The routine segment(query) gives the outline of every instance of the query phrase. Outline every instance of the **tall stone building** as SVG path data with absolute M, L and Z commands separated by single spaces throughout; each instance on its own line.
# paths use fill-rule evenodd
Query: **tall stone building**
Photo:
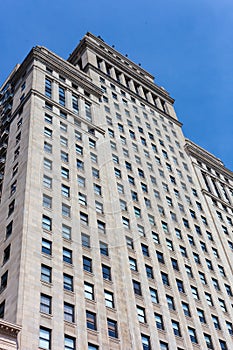
M 153 76 L 108 45 L 100 38 L 87 33 L 67 61 L 43 47 L 34 47 L 23 62 L 15 68 L 1 88 L 0 187 L 1 192 L 0 219 L 1 257 L 0 280 L 0 333 L 9 324 L 8 334 L 12 328 L 15 349 L 88 350 L 150 350 L 233 349 L 233 284 L 233 175 L 220 160 L 184 137 L 173 106 L 174 101 L 165 89 L 155 84 Z M 6 336 L 1 349 L 12 349 Z

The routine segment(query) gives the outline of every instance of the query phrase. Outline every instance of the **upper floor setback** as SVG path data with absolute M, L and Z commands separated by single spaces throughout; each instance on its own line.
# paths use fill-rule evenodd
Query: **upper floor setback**
M 86 72 L 89 66 L 95 69 L 99 69 L 104 73 L 129 89 L 133 92 L 146 99 L 151 103 L 157 105 L 157 97 L 160 98 L 161 109 L 163 110 L 163 105 L 165 101 L 172 105 L 175 101 L 164 88 L 160 87 L 154 83 L 154 77 L 140 66 L 136 64 L 105 43 L 101 38 L 97 37 L 90 33 L 87 33 L 69 57 L 67 61 L 79 67 L 82 71 Z

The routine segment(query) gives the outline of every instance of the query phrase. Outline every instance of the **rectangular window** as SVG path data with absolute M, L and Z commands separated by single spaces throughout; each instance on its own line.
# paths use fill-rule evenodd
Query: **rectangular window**
M 88 329 L 97 330 L 96 318 L 96 314 L 92 312 L 88 311 L 86 311 L 86 319 L 87 327 Z
M 62 237 L 68 240 L 72 239 L 71 238 L 71 227 L 67 226 L 63 224 L 62 225 Z
M 60 105 L 65 106 L 65 89 L 63 87 L 59 86 L 59 103 Z
M 40 312 L 48 314 L 51 314 L 52 299 L 51 296 L 45 295 L 46 294 L 41 294 L 40 297 Z
M 69 264 L 72 264 L 72 251 L 70 249 L 64 248 L 63 249 L 63 261 Z
M 92 273 L 92 259 L 91 259 L 87 257 L 83 256 L 83 269 L 84 271 L 88 271 L 88 272 Z
M 75 308 L 74 310 L 74 305 L 69 304 L 65 302 L 64 303 L 64 320 L 70 322 L 72 322 L 72 324 L 75 320 L 74 314 Z
M 85 282 L 84 283 L 84 294 L 86 299 L 90 300 L 94 300 L 94 286 L 92 284 Z
M 64 350 L 75 350 L 76 348 L 76 343 L 75 338 L 71 337 L 72 336 L 65 335 L 64 338 Z
M 72 108 L 74 113 L 78 115 L 79 113 L 78 98 L 77 96 L 73 95 L 72 96 Z
M 41 326 L 40 328 L 39 339 L 39 347 L 43 349 L 50 350 L 51 348 L 51 335 L 52 331 L 49 329 Z
M 115 320 L 107 319 L 108 333 L 109 336 L 114 338 L 118 338 L 117 322 Z
M 109 291 L 105 290 L 104 291 L 105 299 L 105 303 L 106 307 L 113 308 L 114 308 L 114 302 L 113 293 Z
M 43 238 L 42 239 L 42 253 L 49 255 L 53 254 L 52 253 L 52 242 Z
M 41 280 L 48 283 L 51 283 L 52 279 L 52 268 L 48 266 L 44 265 L 41 265 Z
M 68 291 L 73 291 L 73 277 L 69 275 L 65 274 L 63 274 L 63 288 Z
M 52 96 L 52 81 L 46 77 L 45 80 L 45 95 L 49 98 L 53 97 Z
M 111 268 L 109 266 L 103 265 L 102 266 L 102 274 L 104 279 L 111 281 Z

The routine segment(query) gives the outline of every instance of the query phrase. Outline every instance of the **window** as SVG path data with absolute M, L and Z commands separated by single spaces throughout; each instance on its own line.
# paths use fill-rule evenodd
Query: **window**
M 99 179 L 99 170 L 95 169 L 96 168 L 92 168 L 92 176 L 97 179 Z
M 223 312 L 227 312 L 227 307 L 226 309 L 225 301 L 219 298 L 218 297 L 219 304 Z
M 104 291 L 105 299 L 105 303 L 106 307 L 113 308 L 114 308 L 114 304 L 113 293 L 109 291 L 105 290 Z
M 124 217 L 122 217 L 122 221 L 124 228 L 129 229 L 130 228 L 130 224 L 129 219 L 128 219 Z
M 164 264 L 164 260 L 163 253 L 158 251 L 156 251 L 156 255 L 159 262 Z
M 209 306 L 213 306 L 213 303 L 211 295 L 209 293 L 205 292 L 205 296 L 207 303 Z
M 85 187 L 85 178 L 84 178 L 80 176 L 78 176 L 77 179 L 79 187 Z
M 225 341 L 219 339 L 219 343 L 222 350 L 228 350 L 228 349 L 227 345 Z
M 77 114 L 79 113 L 78 98 L 77 96 L 73 95 L 72 96 L 72 108 L 74 113 Z
M 162 329 L 162 330 L 164 329 L 164 325 L 162 316 L 156 313 L 154 313 L 155 320 L 156 326 L 158 329 Z
M 191 317 L 190 308 L 189 310 L 189 305 L 187 303 L 183 302 L 182 301 L 182 305 L 183 311 L 185 315 L 186 316 Z
M 99 347 L 96 345 L 95 345 L 88 343 L 88 350 L 99 350 Z
M 171 310 L 175 310 L 174 298 L 172 296 L 168 295 L 166 295 L 167 305 L 168 303 L 168 308 Z
M 193 275 L 191 267 L 187 265 L 185 265 L 185 269 L 189 278 L 193 278 Z
M 154 243 L 159 244 L 160 244 L 160 241 L 158 233 L 152 231 L 152 236 Z
M 106 243 L 102 242 L 100 242 L 100 253 L 103 255 L 108 256 L 109 255 L 108 246 Z
M 199 273 L 198 271 L 200 279 L 203 284 L 207 284 L 205 276 L 205 274 L 199 271 Z
M 49 255 L 53 254 L 52 253 L 52 242 L 47 240 L 43 238 L 42 241 L 42 253 Z
M 172 324 L 173 330 L 175 335 L 181 337 L 180 327 L 179 326 L 179 322 L 172 320 Z
M 41 265 L 41 280 L 48 283 L 51 283 L 52 279 L 52 268 L 48 266 L 44 265 Z
M 75 309 L 74 310 L 74 305 L 72 305 L 68 303 L 64 302 L 64 320 L 69 322 L 73 322 L 72 323 L 75 321 L 74 313 Z
M 181 254 L 183 257 L 187 257 L 187 252 L 185 247 L 181 246 L 180 245 L 180 250 Z
M 213 324 L 214 324 L 215 328 L 215 329 L 220 330 L 221 329 L 218 317 L 214 315 L 211 315 Z
M 172 266 L 174 270 L 179 271 L 179 266 L 177 260 L 173 258 L 171 258 L 171 260 Z
M 65 274 L 63 274 L 63 288 L 68 291 L 73 291 L 73 277 L 69 275 Z
M 150 339 L 150 337 L 146 335 L 141 334 L 142 346 L 143 350 L 151 350 Z
M 169 350 L 168 344 L 162 341 L 160 341 L 160 350 Z
M 102 274 L 104 279 L 107 280 L 111 281 L 111 268 L 109 266 L 103 265 L 102 266 Z
M 153 271 L 152 267 L 147 265 L 145 265 L 145 266 L 147 277 L 153 279 L 154 278 Z
M 78 170 L 84 170 L 84 162 L 79 159 L 76 160 L 76 165 Z
M 7 287 L 8 277 L 8 271 L 7 271 L 1 276 L 1 280 L 0 291 L 1 292 Z
M 4 249 L 3 260 L 3 265 L 9 260 L 10 256 L 11 245 L 9 245 Z
M 229 333 L 231 335 L 233 335 L 233 326 L 231 322 L 226 321 L 226 325 Z
M 61 194 L 65 197 L 69 198 L 70 196 L 70 188 L 67 186 L 63 184 L 61 186 Z
M 63 261 L 67 263 L 72 264 L 72 251 L 70 249 L 64 248 L 63 249 Z
M 79 192 L 78 194 L 79 204 L 82 204 L 80 205 L 86 206 L 87 204 L 87 199 L 86 195 L 82 194 L 84 193 Z
M 224 266 L 218 265 L 219 272 L 222 277 L 226 277 L 225 271 L 223 267 Z
M 141 289 L 141 285 L 140 282 L 133 280 L 132 283 L 133 281 L 133 285 L 134 293 L 137 295 L 142 295 Z
M 50 350 L 51 348 L 51 330 L 47 328 L 43 327 L 40 327 L 39 338 L 39 347 L 43 349 Z
M 154 289 L 150 287 L 149 289 L 151 298 L 151 301 L 154 303 L 159 303 L 158 295 L 157 290 Z
M 44 230 L 51 231 L 52 229 L 52 219 L 44 215 L 42 217 L 42 227 Z
M 68 240 L 72 239 L 71 238 L 71 229 L 70 227 L 63 224 L 62 225 L 62 237 Z
M 52 152 L 52 145 L 47 142 L 44 142 L 44 151 L 51 154 Z
M 200 264 L 200 259 L 198 254 L 193 252 L 194 262 L 195 260 L 196 264 Z
M 216 279 L 212 277 L 212 279 L 211 277 L 212 283 L 214 287 L 217 291 L 220 291 L 219 283 L 218 283 L 217 279 Z
M 132 249 L 134 249 L 133 239 L 129 237 L 126 236 L 126 242 L 127 248 Z
M 211 336 L 205 333 L 204 332 L 204 336 L 206 343 L 206 345 L 208 349 L 214 349 L 213 346 Z
M 137 309 L 138 321 L 142 323 L 146 323 L 145 310 L 145 309 L 139 306 L 137 306 Z
M 188 327 L 188 331 L 190 338 L 190 339 L 192 343 L 198 343 L 196 335 L 196 333 L 195 329 L 194 329 L 190 327 Z
M 197 309 L 197 313 L 200 321 L 202 323 L 206 323 L 205 315 L 203 310 L 199 309 Z
M 67 153 L 63 151 L 61 151 L 61 161 L 68 163 L 69 159 L 68 153 Z
M 45 175 L 43 177 L 43 186 L 50 189 L 52 188 L 52 179 L 49 177 Z
M 165 286 L 169 286 L 170 285 L 168 277 L 168 274 L 167 274 L 163 272 L 161 272 L 161 275 L 162 281 Z
M 64 350 L 75 350 L 76 348 L 76 343 L 75 338 L 71 337 L 72 336 L 65 335 L 64 338 Z
M 180 280 L 176 279 L 177 287 L 179 292 L 185 293 L 184 286 L 183 287 L 183 282 Z
M 232 297 L 233 295 L 231 288 L 229 285 L 225 284 L 225 288 L 228 295 Z
M 83 256 L 83 267 L 84 271 L 88 271 L 88 272 L 92 273 L 92 259 L 91 259 L 87 257 Z
M 80 212 L 80 220 L 81 224 L 85 225 L 86 227 L 88 224 L 88 215 L 82 212 Z
M 93 184 L 94 189 L 94 193 L 101 196 L 102 192 L 101 186 L 96 184 Z
M 46 77 L 45 80 L 45 96 L 47 96 L 49 98 L 53 97 L 52 96 L 52 81 Z
M 81 234 L 82 246 L 88 248 L 90 248 L 90 236 L 86 234 L 82 233 Z
M 46 294 L 41 294 L 40 297 L 40 312 L 48 314 L 51 314 L 52 299 L 51 296 L 45 295 Z
M 5 299 L 0 305 L 0 318 L 4 318 L 5 310 Z
M 87 328 L 94 330 L 97 330 L 96 318 L 96 314 L 92 312 L 88 311 L 86 311 L 86 318 Z
M 46 127 L 44 129 L 44 135 L 50 138 L 52 137 L 52 130 Z
M 61 175 L 63 178 L 68 180 L 69 178 L 69 169 L 62 167 L 61 168 Z
M 165 222 L 163 221 L 161 222 L 162 226 L 164 232 L 167 233 L 169 232 L 168 228 L 168 224 Z
M 108 333 L 109 336 L 116 338 L 118 338 L 117 322 L 115 320 L 107 319 Z
M 134 271 L 137 271 L 137 264 L 136 259 L 135 259 L 131 257 L 129 257 L 129 259 L 130 269 Z
M 70 206 L 66 205 L 67 204 L 62 203 L 62 215 L 65 217 L 70 217 L 71 215 L 70 210 L 71 210 Z
M 194 299 L 199 300 L 199 296 L 197 288 L 193 286 L 191 286 L 191 291 Z
M 63 87 L 59 86 L 59 103 L 60 105 L 65 106 L 65 89 Z
M 143 244 L 141 244 L 141 247 L 143 255 L 149 257 L 149 251 L 148 246 L 147 246 Z

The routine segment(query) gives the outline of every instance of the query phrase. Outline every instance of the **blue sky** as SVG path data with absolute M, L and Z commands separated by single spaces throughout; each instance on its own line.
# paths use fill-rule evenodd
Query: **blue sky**
M 184 124 L 183 129 L 185 136 L 220 158 L 229 169 L 233 170 L 233 105 L 233 0 L 227 0 L 127 0 L 110 1 L 102 0 L 55 0 L 9 0 L 1 2 L 0 21 L 1 25 L 0 38 L 1 45 L 0 66 L 0 85 L 17 62 L 21 62 L 33 46 L 42 45 L 47 47 L 64 58 L 68 57 L 84 34 L 89 31 L 96 35 L 100 35 L 108 43 L 137 63 L 154 75 L 157 84 L 165 87 L 175 99 L 175 107 L 179 120 Z

